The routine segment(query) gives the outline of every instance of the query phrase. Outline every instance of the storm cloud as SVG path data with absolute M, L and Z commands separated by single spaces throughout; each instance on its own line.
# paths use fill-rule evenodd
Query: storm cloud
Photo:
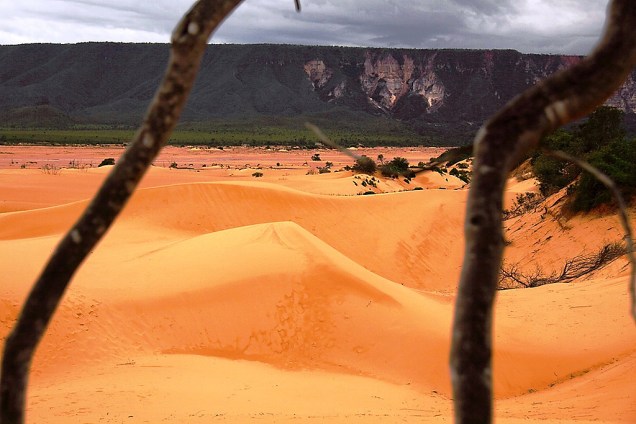
M 246 0 L 223 24 L 211 41 L 219 43 L 272 43 L 385 47 L 493 49 L 515 49 L 525 53 L 548 53 L 587 54 L 596 41 L 602 29 L 607 1 L 591 0 L 549 2 L 545 0 L 432 0 L 408 2 L 401 0 L 301 0 L 302 12 L 296 13 L 293 0 Z M 134 0 L 25 0 L 21 2 L 0 2 L 0 12 L 3 16 L 3 24 L 0 30 L 0 44 L 16 44 L 36 42 L 67 43 L 90 41 L 153 42 L 169 42 L 170 34 L 178 19 L 190 6 L 190 0 L 155 0 L 151 2 Z

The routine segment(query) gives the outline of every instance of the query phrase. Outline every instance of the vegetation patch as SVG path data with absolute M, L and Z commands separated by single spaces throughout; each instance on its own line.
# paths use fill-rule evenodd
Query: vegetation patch
M 543 145 L 550 150 L 560 150 L 585 160 L 605 174 L 614 181 L 627 199 L 632 198 L 636 193 L 636 139 L 628 139 L 624 127 L 624 113 L 620 110 L 612 107 L 602 106 L 589 116 L 588 120 L 571 131 L 561 130 L 543 139 Z M 565 205 L 574 212 L 589 211 L 601 205 L 614 205 L 614 200 L 609 190 L 592 176 L 581 171 L 579 167 L 571 163 L 538 151 L 531 159 L 533 171 L 538 180 L 541 193 L 546 196 L 554 193 L 567 186 L 568 201 Z
M 395 157 L 389 162 L 384 164 L 380 167 L 380 171 L 383 176 L 391 178 L 398 178 L 401 174 L 409 178 L 416 176 L 412 171 L 409 170 L 409 163 L 407 159 L 400 157 Z
M 351 168 L 354 172 L 367 174 L 372 175 L 376 172 L 377 168 L 376 162 L 372 159 L 366 156 L 362 156 L 356 160 L 352 168 Z
M 115 165 L 115 159 L 113 158 L 106 158 L 102 160 L 98 166 L 99 167 L 111 165 Z

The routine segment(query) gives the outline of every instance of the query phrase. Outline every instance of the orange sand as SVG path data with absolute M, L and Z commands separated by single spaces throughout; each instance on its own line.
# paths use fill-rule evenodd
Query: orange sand
M 466 191 L 460 180 L 425 173 L 410 183 L 393 180 L 378 182 L 375 196 L 356 196 L 367 190 L 351 172 L 306 175 L 318 165 L 310 160 L 312 152 L 253 149 L 197 150 L 171 148 L 164 152 L 112 229 L 79 270 L 36 355 L 28 398 L 28 422 L 56 423 L 259 422 L 452 422 L 452 410 L 448 368 L 449 334 L 463 247 L 462 228 Z M 636 422 L 636 328 L 628 316 L 627 263 L 621 259 L 579 282 L 499 292 L 495 324 L 495 366 L 496 414 L 498 423 L 540 423 Z M 61 235 L 78 216 L 110 167 L 55 168 L 55 172 L 44 172 L 43 163 L 98 163 L 105 157 L 116 157 L 121 148 L 57 148 L 0 146 L 0 340 L 4 339 L 17 315 L 18 307 Z M 507 261 L 554 270 L 566 259 L 622 237 L 616 217 L 579 216 L 569 221 L 539 211 L 507 221 Z M 416 163 L 440 153 L 423 149 L 363 151 L 367 156 L 403 156 Z M 320 151 L 322 159 L 334 162 L 334 170 L 353 161 L 332 151 Z M 509 185 L 510 200 L 519 192 L 536 190 L 531 180 Z M 193 169 L 168 169 L 173 161 Z

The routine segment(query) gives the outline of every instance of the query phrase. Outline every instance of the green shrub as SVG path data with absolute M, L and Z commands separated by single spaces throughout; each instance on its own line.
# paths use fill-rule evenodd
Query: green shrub
M 455 168 L 453 168 L 448 174 L 454 176 L 459 179 L 465 183 L 470 183 L 470 172 L 466 170 L 462 169 L 462 170 Z
M 532 165 L 534 174 L 539 182 L 539 188 L 541 193 L 546 196 L 556 192 L 576 179 L 580 172 L 579 168 L 566 161 L 547 155 L 541 155 L 535 159 Z
M 410 174 L 415 174 L 409 171 L 409 163 L 407 159 L 400 157 L 394 157 L 391 161 L 385 164 L 380 167 L 380 171 L 383 176 L 393 178 L 397 178 L 401 175 L 405 175 L 408 179 Z
M 577 151 L 572 153 L 587 153 L 596 151 L 613 142 L 625 138 L 625 132 L 623 123 L 624 117 L 624 112 L 617 108 L 606 106 L 601 106 L 594 111 L 584 123 L 580 125 L 576 133 L 577 139 Z
M 375 173 L 377 169 L 376 163 L 370 158 L 366 156 L 362 156 L 357 159 L 355 163 L 351 169 L 355 172 L 364 173 L 371 175 Z
M 543 140 L 543 145 L 552 150 L 561 150 L 586 160 L 613 180 L 627 197 L 633 196 L 636 192 L 636 141 L 626 139 L 623 124 L 624 113 L 620 110 L 604 106 L 599 108 L 582 124 L 574 132 L 558 131 Z M 603 184 L 587 173 L 582 173 L 578 167 L 568 162 L 538 152 L 531 160 L 533 171 L 539 182 L 541 194 L 549 195 L 574 182 L 568 189 L 567 193 L 573 200 L 569 203 L 573 211 L 588 211 L 600 205 L 612 202 L 613 197 Z
M 409 165 L 409 164 L 408 160 L 402 157 L 395 157 L 389 162 L 389 166 L 390 165 L 401 172 L 405 172 L 408 171 Z
M 390 178 L 398 178 L 399 176 L 399 172 L 394 169 L 390 166 L 390 165 L 387 164 L 383 165 L 379 168 L 382 176 Z
M 630 198 L 636 193 L 636 140 L 627 140 L 623 139 L 614 142 L 591 154 L 588 159 L 589 163 L 597 168 L 614 181 L 625 197 Z M 574 211 L 588 211 L 602 204 L 613 203 L 613 197 L 610 191 L 594 177 L 588 173 L 583 173 L 573 190 L 574 196 L 572 207 Z

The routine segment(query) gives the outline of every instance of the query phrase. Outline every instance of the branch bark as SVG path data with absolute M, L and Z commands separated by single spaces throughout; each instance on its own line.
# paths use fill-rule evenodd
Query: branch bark
M 450 363 L 455 407 L 455 422 L 460 423 L 489 423 L 492 419 L 492 311 L 503 253 L 502 208 L 505 183 L 512 166 L 519 158 L 537 146 L 542 136 L 567 123 L 582 117 L 604 102 L 622 83 L 636 64 L 636 2 L 629 0 L 615 0 L 609 6 L 605 32 L 597 48 L 585 59 L 578 64 L 545 80 L 514 99 L 484 125 L 477 134 L 474 146 L 474 172 L 468 198 L 465 225 L 466 246 L 455 309 Z
M 17 322 L 5 343 L 0 379 L 0 424 L 22 424 L 24 420 L 25 399 L 30 366 L 36 349 L 72 277 L 87 255 L 99 241 L 124 207 L 151 163 L 168 140 L 179 118 L 184 105 L 194 83 L 210 35 L 223 19 L 239 4 L 241 0 L 200 0 L 186 13 L 173 32 L 170 60 L 164 78 L 151 103 L 141 126 L 134 139 L 83 214 L 61 241 L 36 282 L 23 307 Z

